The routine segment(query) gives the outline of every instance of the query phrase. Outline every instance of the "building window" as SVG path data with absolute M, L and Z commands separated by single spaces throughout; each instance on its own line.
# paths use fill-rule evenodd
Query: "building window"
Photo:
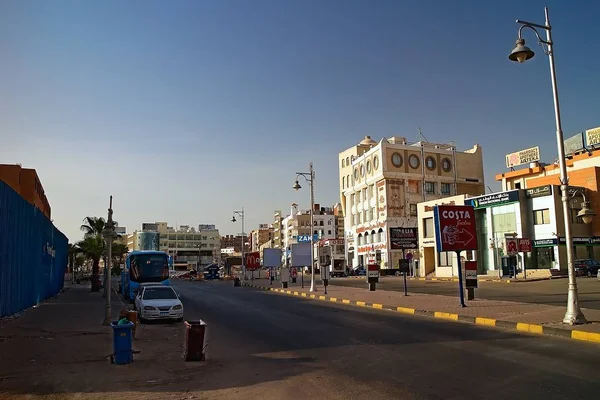
M 324 222 L 322 219 L 319 224 L 320 226 L 324 226 Z
M 345 159 L 342 159 L 341 165 L 343 169 L 345 166 Z
M 346 157 L 346 165 L 349 166 L 350 164 L 350 158 L 348 157 Z
M 363 177 L 364 177 L 365 172 L 365 168 L 363 163 L 360 167 L 360 176 Z
M 403 162 L 402 155 L 401 157 L 400 153 L 394 152 L 396 153 L 393 153 L 391 158 L 393 166 L 397 168 L 399 168 L 402 166 Z
M 342 177 L 342 189 L 345 189 L 345 177 Z
M 332 231 L 330 230 L 328 230 L 328 235 L 331 235 L 332 233 Z
M 316 230 L 314 230 L 313 233 L 313 235 L 318 235 L 318 231 Z
M 549 209 L 542 209 L 540 210 L 534 210 L 534 225 L 537 225 L 550 224 L 550 214 Z
M 373 159 L 373 164 L 374 170 L 377 170 L 379 166 L 379 158 L 376 154 Z
M 425 182 L 425 193 L 428 194 L 435 194 L 436 190 L 436 183 L 434 182 Z
M 432 171 L 435 170 L 436 166 L 436 161 L 433 156 L 428 156 L 425 161 L 426 166 L 428 170 Z
M 370 185 L 369 188 L 369 194 L 370 198 L 373 198 L 374 196 L 374 192 L 375 188 L 374 190 L 375 185 Z
M 441 194 L 444 195 L 451 195 L 452 190 L 452 185 L 449 183 L 441 183 Z
M 409 208 L 410 216 L 417 216 L 417 204 L 409 204 Z
M 355 205 L 355 195 L 356 194 L 352 193 L 350 199 L 351 197 L 351 205 Z
M 442 158 L 442 168 L 444 172 L 449 172 L 452 170 L 452 166 L 451 162 L 448 158 L 444 158 L 443 160 Z
M 369 161 L 371 160 L 367 161 L 366 166 L 367 173 L 370 174 L 372 172 L 371 161 Z
M 439 252 L 438 255 L 438 266 L 452 266 L 452 253 L 448 252 Z
M 350 188 L 351 183 L 350 182 L 350 175 L 347 175 L 346 180 L 348 188 L 349 186 Z
M 377 219 L 377 212 L 376 208 L 372 208 L 372 219 Z
M 521 189 L 521 184 L 522 183 L 519 182 L 515 183 L 515 189 Z
M 332 225 L 332 220 L 328 220 L 328 225 Z
M 432 217 L 428 218 L 423 219 L 423 223 L 424 235 L 425 238 L 430 238 L 434 237 L 434 222 Z
M 354 180 L 357 181 L 358 181 L 358 176 L 359 178 L 358 173 L 359 173 L 358 168 L 354 168 Z
M 418 156 L 414 154 L 411 154 L 409 157 L 409 166 L 410 164 L 411 168 L 416 169 L 420 166 L 420 161 Z

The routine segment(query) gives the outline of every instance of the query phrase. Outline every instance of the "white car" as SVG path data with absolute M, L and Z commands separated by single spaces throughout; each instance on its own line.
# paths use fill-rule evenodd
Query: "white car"
M 176 291 L 169 286 L 161 285 L 153 285 L 149 286 L 142 286 L 134 302 L 135 306 L 139 313 L 140 321 L 163 319 L 175 320 L 179 322 L 183 320 L 183 306 Z

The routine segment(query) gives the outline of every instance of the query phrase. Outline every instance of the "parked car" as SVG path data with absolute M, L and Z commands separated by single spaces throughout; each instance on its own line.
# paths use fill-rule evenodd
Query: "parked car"
M 598 272 L 600 268 L 600 262 L 592 259 L 578 259 L 580 260 L 575 260 L 574 264 L 575 272 L 577 276 L 586 276 L 590 277 L 597 276 Z
M 166 319 L 175 320 L 179 322 L 183 320 L 183 306 L 178 295 L 172 287 L 163 285 L 151 285 L 147 286 L 142 286 L 135 299 L 134 304 L 139 313 L 140 321 Z

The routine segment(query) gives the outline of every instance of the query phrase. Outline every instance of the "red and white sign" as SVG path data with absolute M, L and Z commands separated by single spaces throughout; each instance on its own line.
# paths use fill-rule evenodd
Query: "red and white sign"
M 477 279 L 477 265 L 476 261 L 464 261 L 465 273 L 465 279 Z
M 519 252 L 532 252 L 532 240 L 528 238 L 521 238 L 519 239 L 518 240 L 518 244 Z
M 255 270 L 260 268 L 260 252 L 250 252 L 252 253 L 247 253 L 245 256 L 245 266 L 247 270 Z
M 374 277 L 379 277 L 379 266 L 376 264 L 370 264 L 368 265 L 367 266 L 367 278 Z
M 517 254 L 519 250 L 518 243 L 518 239 L 514 238 L 507 238 L 505 239 L 506 251 L 508 255 L 512 255 Z
M 434 210 L 436 228 L 437 248 L 439 252 L 470 250 L 477 250 L 477 236 L 474 209 L 472 206 L 441 205 L 443 206 L 436 206 Z

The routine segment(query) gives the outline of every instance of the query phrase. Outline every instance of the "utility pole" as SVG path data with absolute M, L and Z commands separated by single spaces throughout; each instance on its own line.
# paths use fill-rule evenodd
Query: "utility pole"
M 103 323 L 104 325 L 108 325 L 112 322 L 111 307 L 111 279 L 112 257 L 112 242 L 116 236 L 115 231 L 115 223 L 112 217 L 113 213 L 112 206 L 112 196 L 111 194 L 109 206 L 107 223 L 102 233 L 107 243 L 107 262 L 105 266 L 106 270 L 105 291 L 106 295 L 105 312 L 105 317 Z

